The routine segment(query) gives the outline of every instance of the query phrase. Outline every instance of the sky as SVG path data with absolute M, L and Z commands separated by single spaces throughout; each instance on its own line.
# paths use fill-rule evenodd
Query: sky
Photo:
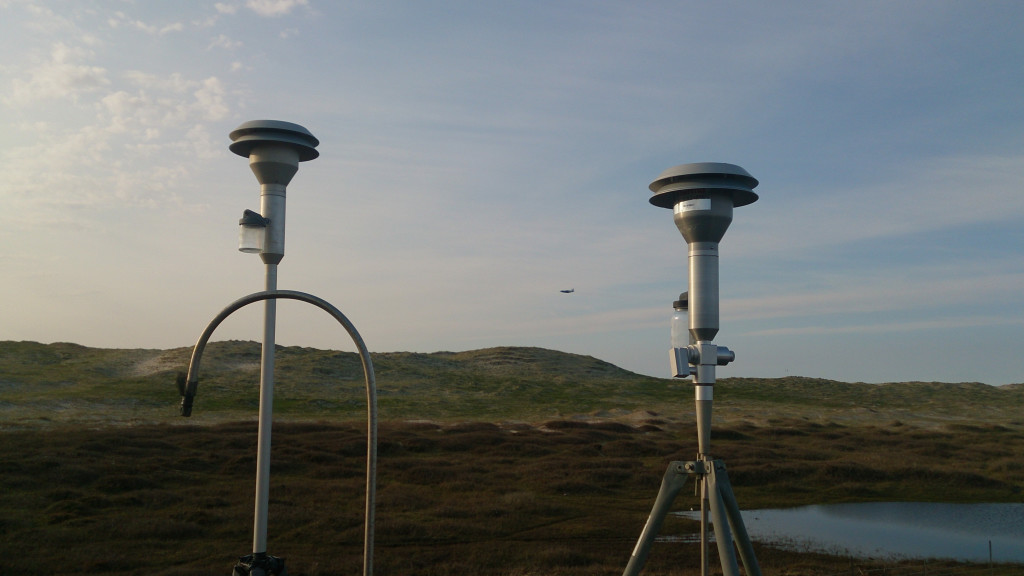
M 696 161 L 738 164 L 758 179 L 758 202 L 738 208 L 720 247 L 720 329 L 715 342 L 736 352 L 736 362 L 718 369 L 719 378 L 804 376 L 849 382 L 976 381 L 994 385 L 1024 382 L 1024 35 L 1024 4 L 1016 1 L 644 1 L 420 1 L 232 0 L 219 1 L 0 0 L 0 339 L 76 343 L 93 347 L 158 349 L 191 346 L 217 313 L 236 299 L 264 288 L 265 267 L 257 256 L 237 252 L 238 220 L 245 208 L 259 210 L 259 186 L 243 158 L 228 151 L 229 133 L 246 120 L 272 119 L 298 123 L 319 138 L 319 158 L 303 163 L 288 188 L 286 254 L 279 268 L 279 288 L 309 292 L 332 303 L 354 323 L 371 352 L 463 351 L 498 346 L 535 346 L 593 356 L 638 373 L 667 377 L 671 304 L 687 285 L 687 247 L 667 210 L 649 205 L 649 183 L 668 167 Z M 278 303 L 277 344 L 355 351 L 336 320 L 304 302 Z M 214 334 L 214 340 L 261 340 L 262 305 L 235 312 Z

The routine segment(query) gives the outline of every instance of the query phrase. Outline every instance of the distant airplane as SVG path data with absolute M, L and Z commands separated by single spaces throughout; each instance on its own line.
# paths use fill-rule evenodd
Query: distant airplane
M 573 289 L 561 290 L 559 291 L 562 293 L 570 294 L 575 292 L 574 287 Z

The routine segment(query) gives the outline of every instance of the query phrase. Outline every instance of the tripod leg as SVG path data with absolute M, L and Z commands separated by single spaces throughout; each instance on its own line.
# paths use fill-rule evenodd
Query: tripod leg
M 645 563 L 651 547 L 657 535 L 674 499 L 685 485 L 688 474 L 687 465 L 691 470 L 695 469 L 693 463 L 671 462 L 663 478 L 659 492 L 649 517 L 644 527 L 622 576 L 635 576 L 639 574 Z
M 709 508 L 709 480 L 706 474 L 699 479 L 700 515 L 700 540 L 701 576 L 710 576 L 710 569 L 709 528 L 709 520 L 708 516 Z
M 731 531 L 726 517 L 725 508 L 713 466 L 711 466 L 708 473 L 710 507 L 715 537 L 724 576 L 739 576 L 739 569 L 735 553 Z
M 734 535 L 739 554 L 746 572 L 747 576 L 761 576 L 761 571 L 753 550 L 752 544 L 746 529 L 727 474 L 724 462 L 717 461 L 713 464 L 718 484 L 718 489 L 723 499 L 731 528 Z

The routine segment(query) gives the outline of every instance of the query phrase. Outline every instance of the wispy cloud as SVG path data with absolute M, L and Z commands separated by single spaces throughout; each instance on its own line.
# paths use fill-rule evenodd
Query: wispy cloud
M 216 11 L 221 14 L 234 14 L 238 11 L 238 6 L 234 4 L 222 3 L 223 2 L 218 2 L 214 4 L 214 6 Z
M 796 336 L 801 335 L 833 335 L 901 333 L 931 331 L 941 331 L 952 332 L 968 328 L 978 328 L 1002 326 L 1024 326 L 1024 315 L 991 315 L 979 316 L 973 315 L 932 318 L 934 319 L 891 322 L 880 321 L 860 324 L 845 323 L 840 325 L 818 324 L 811 326 L 783 327 L 745 332 L 744 337 Z
M 287 14 L 297 7 L 308 5 L 308 0 L 246 0 L 246 7 L 261 16 L 268 17 L 273 17 L 282 16 Z
M 983 223 L 993 223 L 1024 219 L 1024 195 L 1019 191 L 1024 178 L 1024 155 L 1003 153 L 989 155 L 967 154 L 919 158 L 907 161 L 895 170 L 871 177 L 871 183 L 851 185 L 840 181 L 814 188 L 796 187 L 784 180 L 767 181 L 763 186 L 763 201 L 749 212 L 757 212 L 757 218 L 746 217 L 746 207 L 739 210 L 735 218 L 744 224 L 730 231 L 729 246 L 736 254 L 807 253 L 829 247 L 885 238 L 897 239 L 923 233 Z M 790 226 L 780 227 L 778 222 L 788 222 Z
M 239 40 L 234 40 L 224 34 L 220 34 L 211 41 L 208 48 L 223 48 L 229 50 L 234 50 L 243 46 L 243 42 Z
M 19 210 L 16 226 L 65 219 L 59 213 L 62 206 L 101 206 L 112 203 L 133 203 L 145 205 L 176 200 L 164 191 L 186 178 L 190 167 L 217 154 L 208 124 L 222 121 L 229 115 L 234 101 L 223 80 L 217 76 L 191 77 L 181 72 L 168 72 L 156 65 L 150 69 L 111 68 L 94 65 L 117 43 L 100 41 L 53 13 L 38 11 L 39 28 L 65 38 L 1 71 L 8 78 L 10 89 L 0 102 L 27 120 L 7 126 L 8 134 L 22 136 L 0 150 L 0 177 Z M 152 27 L 136 27 L 138 21 L 120 13 L 116 15 L 114 26 L 160 33 Z M 52 27 L 43 24 L 49 17 L 57 21 Z
M 880 260 L 875 269 L 852 275 L 842 266 L 820 273 L 809 270 L 793 271 L 788 284 L 774 283 L 775 291 L 754 297 L 730 298 L 728 304 L 729 315 L 738 320 L 754 320 L 808 317 L 824 317 L 857 314 L 957 308 L 962 311 L 967 308 L 1013 302 L 1024 292 L 1024 269 L 1015 257 L 983 260 L 952 259 L 940 265 Z
M 21 106 L 42 100 L 67 99 L 75 103 L 80 95 L 98 92 L 110 84 L 107 71 L 104 67 L 90 65 L 82 62 L 92 56 L 91 52 L 83 48 L 70 47 L 61 41 L 52 46 L 49 60 L 33 67 L 29 70 L 27 79 L 13 79 L 10 96 L 4 99 L 6 103 L 16 106 Z
M 160 26 L 146 23 L 140 20 L 130 18 L 124 12 L 116 12 L 107 20 L 109 27 L 114 28 L 127 27 L 133 29 L 138 30 L 150 35 L 157 36 L 161 36 L 176 32 L 182 32 L 185 28 L 184 24 L 180 22 L 174 22 Z
M 194 93 L 196 109 L 203 119 L 210 121 L 219 121 L 224 119 L 228 116 L 230 109 L 226 102 L 226 91 L 223 82 L 214 76 L 203 80 L 201 85 Z

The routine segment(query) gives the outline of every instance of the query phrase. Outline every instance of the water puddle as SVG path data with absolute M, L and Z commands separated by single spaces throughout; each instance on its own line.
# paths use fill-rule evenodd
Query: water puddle
M 996 562 L 1024 562 L 1024 503 L 970 504 L 923 503 L 866 503 L 808 506 L 799 508 L 750 510 L 742 512 L 744 522 L 752 539 L 759 542 L 769 542 L 788 549 L 807 551 L 818 551 L 868 558 L 946 558 L 964 561 L 987 562 L 990 558 Z M 699 520 L 699 512 L 679 512 L 683 517 Z M 692 542 L 697 536 L 683 535 L 676 537 Z

